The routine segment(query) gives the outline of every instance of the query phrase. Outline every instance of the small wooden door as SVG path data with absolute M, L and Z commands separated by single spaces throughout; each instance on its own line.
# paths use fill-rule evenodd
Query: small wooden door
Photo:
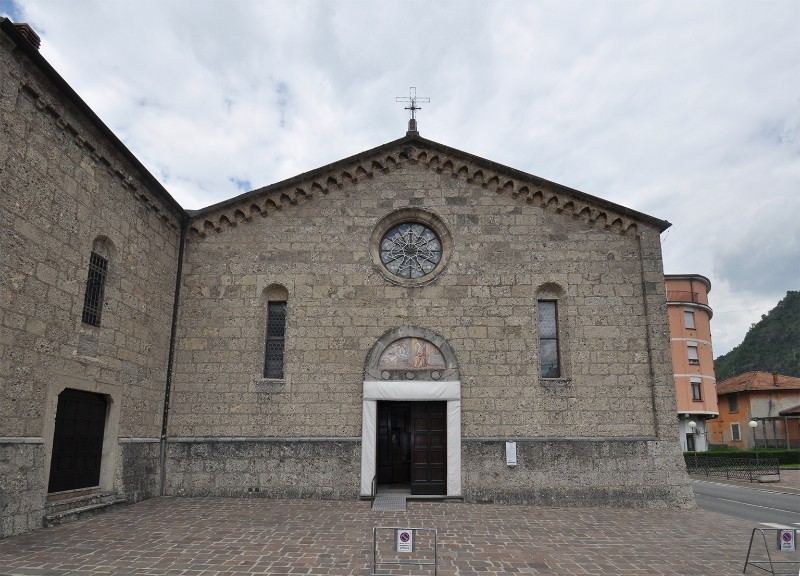
M 421 495 L 445 495 L 447 487 L 446 482 L 447 461 L 446 446 L 446 402 L 417 402 L 412 405 L 413 419 L 412 470 L 411 493 Z
M 56 416 L 48 491 L 53 492 L 97 486 L 99 482 L 107 404 L 104 396 L 88 392 L 66 389 L 59 395 Z
M 378 440 L 377 453 L 378 457 L 377 474 L 377 480 L 379 484 L 408 484 L 410 480 L 411 446 L 411 407 L 410 403 L 392 402 L 379 402 L 378 407 Z

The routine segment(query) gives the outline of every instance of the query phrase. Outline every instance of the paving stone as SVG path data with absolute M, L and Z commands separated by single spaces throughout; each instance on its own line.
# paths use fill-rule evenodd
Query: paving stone
M 439 529 L 439 574 L 444 576 L 532 574 L 551 575 L 654 575 L 728 575 L 741 574 L 752 523 L 700 510 L 580 508 L 555 508 L 410 501 L 405 512 L 374 512 L 367 501 L 329 501 L 168 497 L 152 499 L 79 522 L 39 530 L 0 541 L 0 574 L 41 575 L 59 574 L 74 575 L 121 574 L 161 575 L 264 574 L 370 575 L 373 526 L 397 526 Z M 398 574 L 433 574 L 431 570 L 408 566 Z

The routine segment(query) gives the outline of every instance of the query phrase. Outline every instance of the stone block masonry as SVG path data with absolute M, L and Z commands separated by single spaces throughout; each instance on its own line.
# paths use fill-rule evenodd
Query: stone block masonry
M 392 168 L 265 211 L 250 210 L 250 217 L 219 217 L 220 226 L 209 225 L 212 214 L 198 215 L 188 247 L 183 280 L 171 436 L 359 437 L 362 431 L 362 387 L 366 355 L 382 335 L 399 326 L 419 327 L 441 335 L 455 351 L 460 372 L 463 497 L 473 500 L 614 504 L 692 505 L 685 474 L 674 470 L 672 397 L 663 313 L 663 290 L 659 291 L 660 259 L 658 231 L 642 224 L 633 234 L 585 221 L 541 203 L 489 190 L 475 181 L 435 170 L 430 163 L 399 160 Z M 410 207 L 442 219 L 452 237 L 452 253 L 445 269 L 430 283 L 410 287 L 389 281 L 370 256 L 370 238 L 378 222 L 393 211 Z M 266 291 L 277 284 L 288 292 L 284 379 L 276 386 L 261 381 L 266 324 Z M 562 378 L 540 378 L 536 311 L 538 299 L 557 299 Z M 470 438 L 522 439 L 522 454 L 538 462 L 534 468 L 521 466 L 509 477 L 501 457 L 490 456 Z M 406 154 L 431 157 L 434 152 L 421 145 Z M 575 474 L 567 473 L 567 459 L 559 450 L 572 454 Z M 632 451 L 614 457 L 624 444 Z M 214 483 L 212 472 L 204 481 Z
M 692 498 L 677 439 L 659 235 L 669 223 L 409 133 L 401 139 L 190 214 L 179 205 L 6 18 L 0 22 L 0 223 L 0 482 L 0 537 L 26 531 L 40 524 L 58 432 L 59 395 L 91 409 L 102 441 L 97 487 L 136 502 L 160 494 L 292 497 L 348 499 L 366 495 L 376 471 L 411 482 L 415 489 L 474 501 L 690 507 Z M 425 271 L 404 276 L 383 261 L 390 232 L 396 253 Z M 89 274 L 107 270 L 90 318 L 83 317 Z M 519 461 L 514 469 L 505 465 L 504 442 L 517 441 Z M 410 446 L 414 453 L 388 458 L 391 446 Z
M 123 491 L 134 475 L 150 474 L 153 478 L 140 480 L 130 499 L 154 496 L 153 483 L 157 478 L 157 459 L 145 464 L 118 446 L 118 438 L 158 438 L 160 430 L 182 211 L 98 119 L 89 116 L 86 108 L 40 56 L 18 46 L 4 25 L 0 38 L 0 209 L 0 276 L 4 280 L 0 304 L 0 449 L 3 453 L 1 537 L 39 527 L 47 491 L 58 397 L 67 388 L 103 395 L 109 408 L 103 439 L 101 489 Z M 99 326 L 81 322 L 91 252 L 97 252 L 109 261 Z M 15 438 L 38 438 L 38 444 L 13 444 Z
M 358 497 L 358 480 L 360 444 L 352 439 L 318 438 L 294 439 L 262 438 L 177 438 L 170 441 L 168 453 L 168 493 L 182 496 L 216 496 L 339 499 L 353 499 Z

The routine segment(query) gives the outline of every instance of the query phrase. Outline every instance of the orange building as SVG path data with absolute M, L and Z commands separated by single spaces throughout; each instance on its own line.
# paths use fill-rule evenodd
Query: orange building
M 724 444 L 749 449 L 755 446 L 784 449 L 800 448 L 800 378 L 787 376 L 766 372 L 748 372 L 723 381 L 718 385 L 717 392 L 719 396 L 720 417 L 710 425 L 710 442 L 714 444 Z M 748 425 L 752 420 L 757 424 L 754 429 Z
M 685 275 L 665 275 L 668 318 L 671 343 L 672 360 L 681 442 L 684 450 L 704 451 L 708 449 L 708 436 L 707 421 L 719 415 L 713 357 L 710 323 L 713 311 L 708 304 L 708 294 L 711 288 L 711 281 L 702 275 L 689 274 Z

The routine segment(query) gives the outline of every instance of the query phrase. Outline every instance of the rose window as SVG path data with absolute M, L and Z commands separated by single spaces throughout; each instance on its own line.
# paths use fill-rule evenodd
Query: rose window
M 442 244 L 436 233 L 430 228 L 422 224 L 406 222 L 393 227 L 384 235 L 380 243 L 380 259 L 387 270 L 398 277 L 406 279 L 414 279 L 423 277 L 433 271 L 442 258 Z

